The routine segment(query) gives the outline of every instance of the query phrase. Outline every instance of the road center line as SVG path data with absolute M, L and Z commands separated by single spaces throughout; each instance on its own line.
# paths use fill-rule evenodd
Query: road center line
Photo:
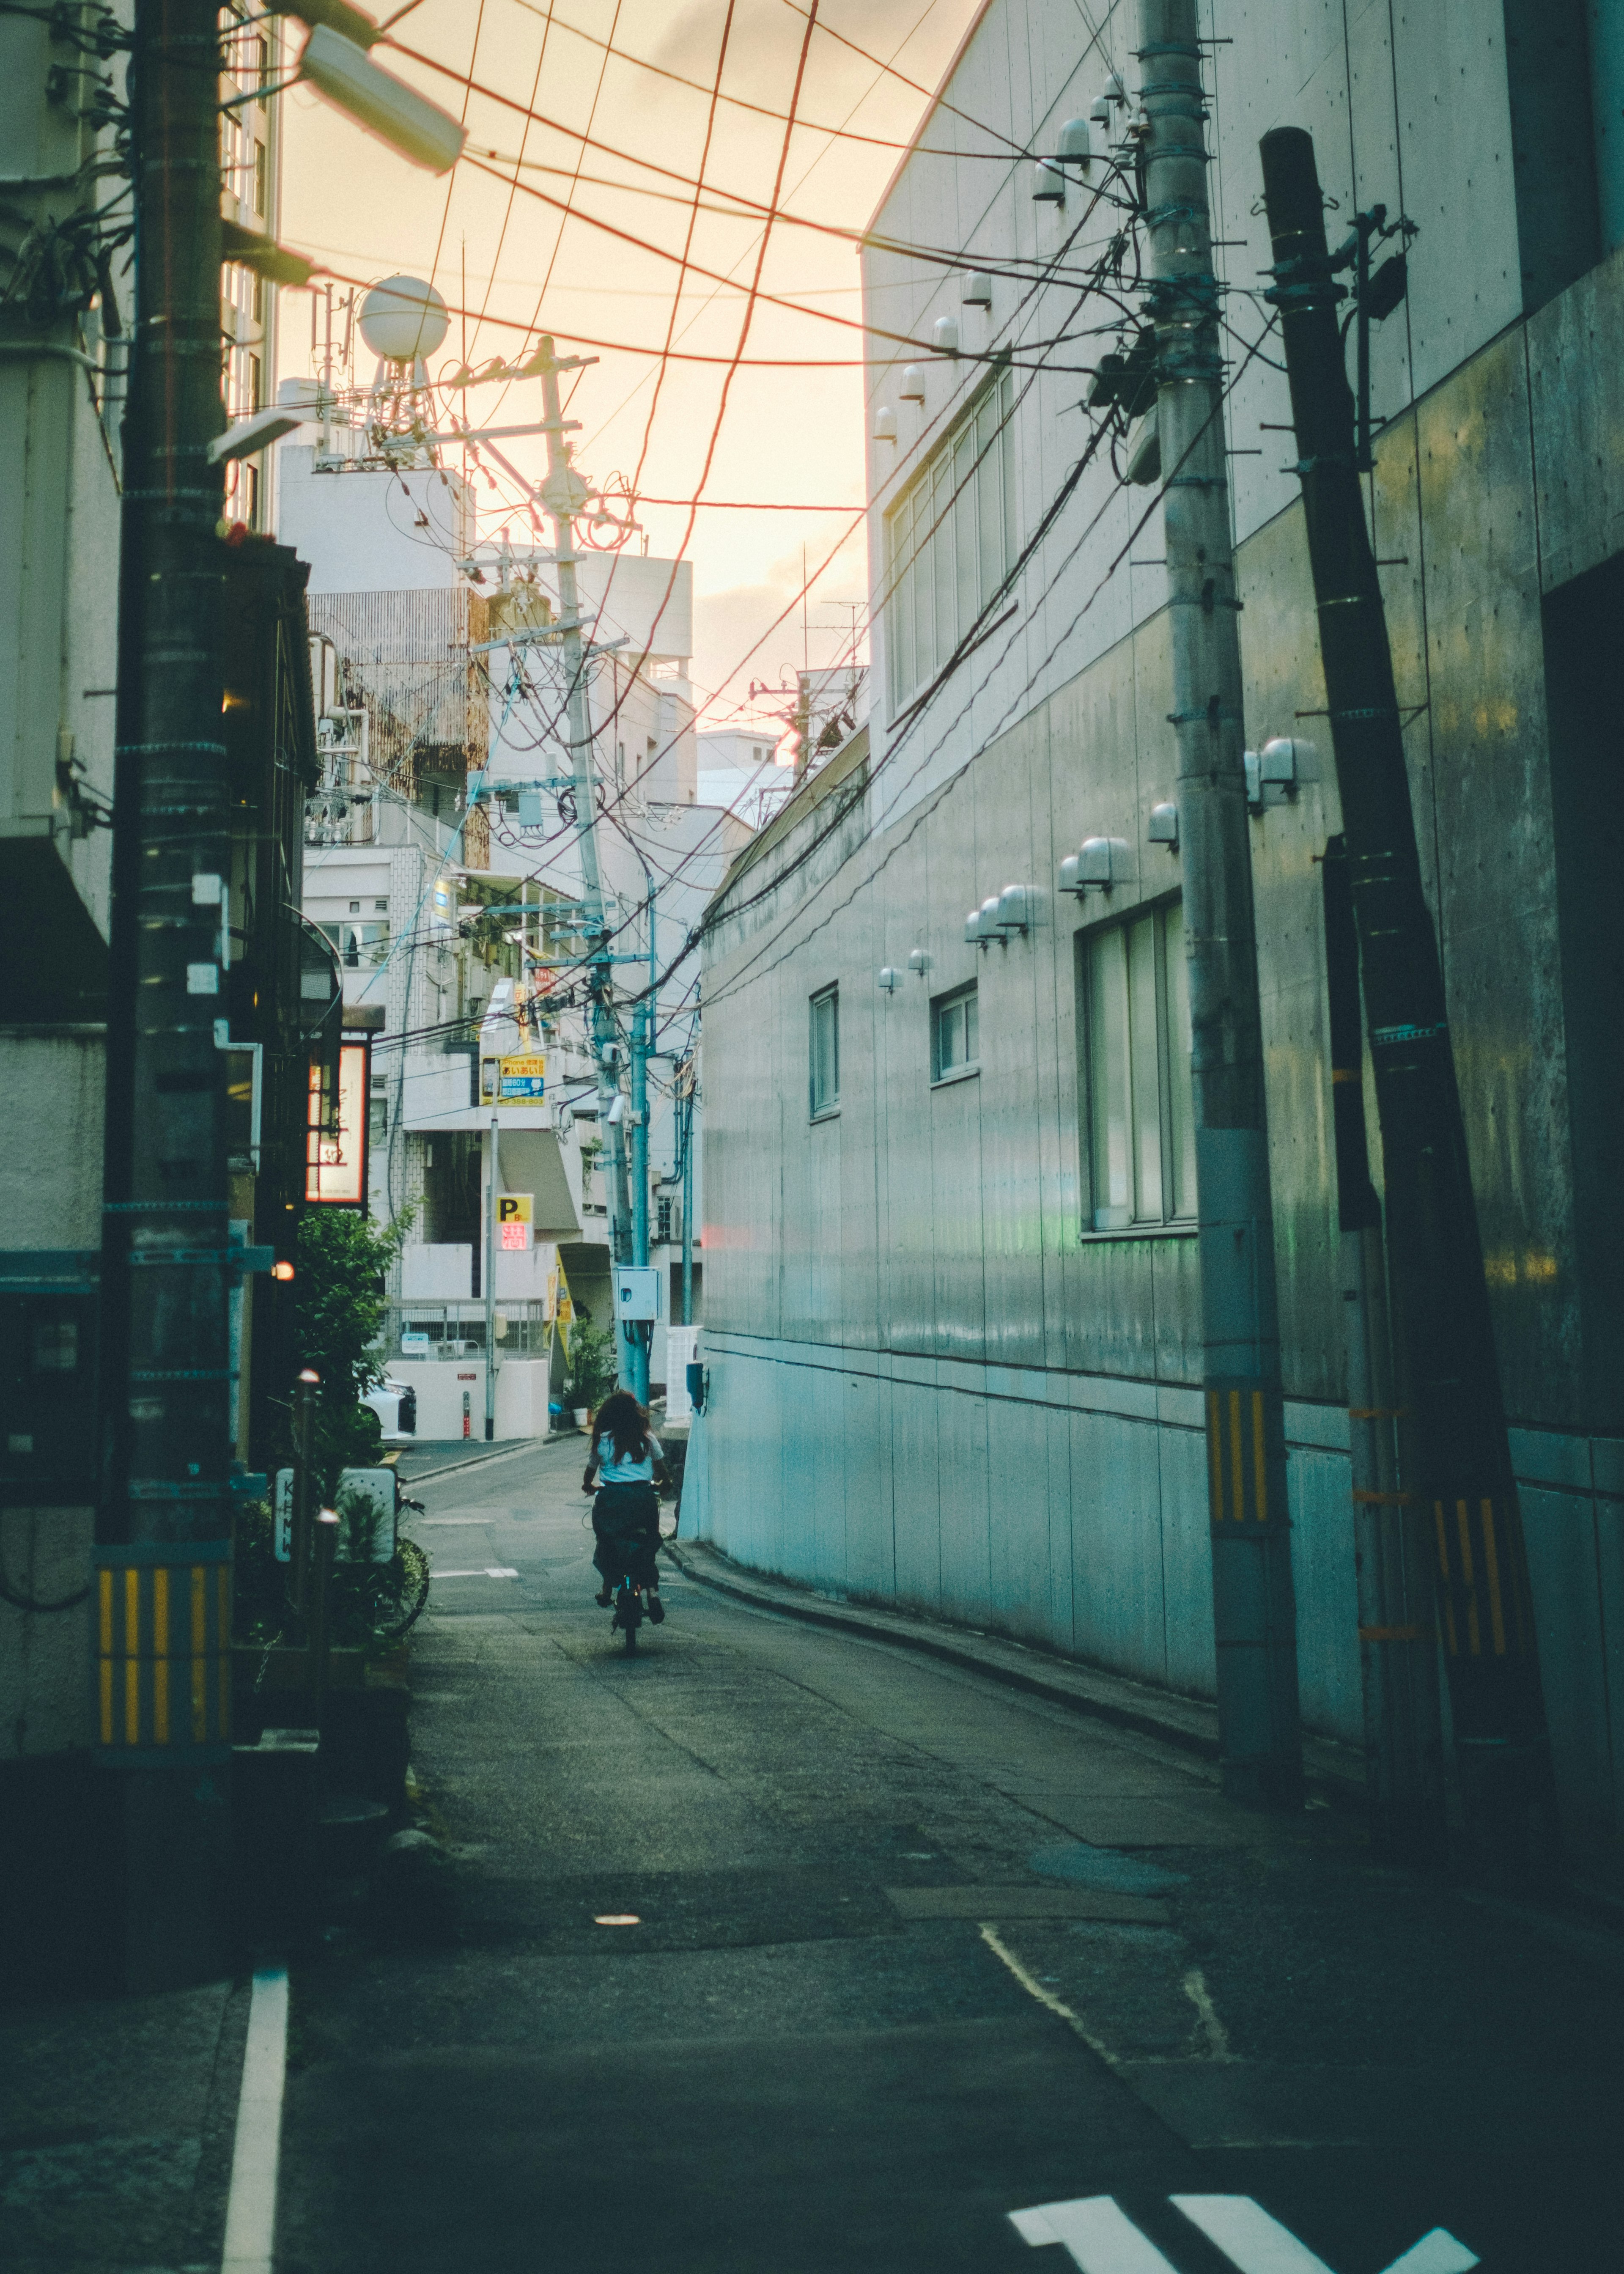
M 275 2226 L 282 2116 L 285 2085 L 289 1994 L 288 1970 L 280 1965 L 254 1971 L 226 2219 L 221 2274 L 271 2274 Z
M 519 1575 L 516 1567 L 478 1567 L 473 1568 L 449 1570 L 431 1569 L 431 1580 L 435 1581 L 481 1577 L 500 1579 L 515 1579 Z

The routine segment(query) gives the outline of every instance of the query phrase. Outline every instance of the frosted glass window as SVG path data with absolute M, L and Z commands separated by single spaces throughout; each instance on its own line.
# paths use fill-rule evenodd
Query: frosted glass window
M 1181 904 L 1176 902 L 1163 913 L 1167 1013 L 1168 1087 L 1172 1213 L 1176 1218 L 1192 1218 L 1198 1212 L 1188 971 Z
M 1191 1219 L 1196 1213 L 1195 1148 L 1187 980 L 1181 907 L 1176 901 L 1086 937 L 1081 944 L 1087 1152 L 1092 1184 L 1090 1221 L 1095 1231 L 1122 1231 Z
M 1012 374 L 1004 371 L 942 441 L 885 520 L 885 590 L 882 599 L 886 632 L 888 687 L 893 715 L 936 676 L 1006 577 L 1016 554 L 1015 469 Z
M 813 1116 L 833 1111 L 838 1104 L 839 1093 L 838 988 L 831 987 L 811 998 L 809 1008 L 809 1106 Z
M 1125 933 L 1118 927 L 1100 936 L 1089 947 L 1087 1023 L 1094 1230 L 1124 1229 L 1132 1221 L 1128 1005 Z
M 974 983 L 933 1003 L 933 1080 L 939 1081 L 972 1070 L 979 1062 L 979 1026 L 977 987 Z

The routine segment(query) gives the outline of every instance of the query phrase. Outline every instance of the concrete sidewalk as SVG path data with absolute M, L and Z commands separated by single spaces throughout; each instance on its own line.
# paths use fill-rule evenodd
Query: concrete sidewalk
M 1162 1741 L 1216 1764 L 1219 1755 L 1217 1710 L 1214 1704 L 1160 1690 L 1004 1637 L 852 1602 L 747 1570 L 706 1543 L 682 1540 L 666 1543 L 665 1552 L 689 1577 L 746 1603 L 808 1623 L 891 1643 L 995 1679 L 1011 1688 Z M 1304 1762 L 1311 1787 L 1344 1803 L 1359 1805 L 1365 1784 L 1364 1762 L 1353 1748 L 1312 1736 L 1304 1742 Z
M 215 2274 L 220 2264 L 250 1992 L 245 1978 L 161 1996 L 37 2007 L 0 2013 L 0 2263 L 9 2274 Z

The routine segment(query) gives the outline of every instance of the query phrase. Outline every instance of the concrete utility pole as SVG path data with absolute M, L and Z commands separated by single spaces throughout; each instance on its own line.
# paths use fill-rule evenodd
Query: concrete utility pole
M 653 1035 L 656 921 L 655 887 L 650 876 L 647 885 L 647 915 L 649 931 L 650 991 L 634 1010 L 630 1065 L 632 1216 L 633 1263 L 646 1269 L 650 1263 L 648 1089 L 647 1067 Z M 652 1323 L 645 1330 L 640 1326 L 635 1345 L 633 1387 L 638 1398 L 646 1404 L 649 1396 Z
M 496 1230 L 498 1212 L 500 1113 L 493 1109 L 490 1119 L 485 1234 L 484 1289 L 485 1343 L 484 1432 L 486 1442 L 493 1442 L 496 1404 L 496 1316 L 495 1264 L 497 1251 Z
M 605 1181 L 613 1260 L 622 1264 L 631 1261 L 631 1233 L 628 1213 L 626 1152 L 621 1121 L 610 1116 L 619 1098 L 618 1044 L 613 1011 L 613 954 L 607 931 L 596 840 L 596 784 L 592 734 L 580 614 L 573 520 L 590 493 L 573 467 L 562 437 L 578 423 L 563 420 L 559 376 L 597 358 L 556 358 L 553 337 L 546 335 L 528 369 L 539 374 L 543 387 L 547 472 L 540 495 L 553 523 L 560 613 L 560 633 L 567 693 L 567 717 L 582 862 L 584 926 L 593 944 L 590 979 L 592 1039 L 597 1077 L 599 1133 L 605 1156 Z M 617 1316 L 618 1376 L 621 1385 L 634 1388 L 636 1377 L 635 1337 Z
M 1432 1577 L 1422 1538 L 1397 1489 L 1396 1407 L 1388 1325 L 1381 1201 L 1370 1176 L 1365 1106 L 1358 946 L 1345 838 L 1329 840 L 1321 867 L 1334 1131 L 1341 1239 L 1340 1293 L 1346 1317 L 1347 1389 L 1367 1781 L 1373 1853 L 1422 1867 L 1445 1861 L 1447 1843 L 1438 1671 L 1434 1649 L 1393 1645 L 1432 1632 Z
M 1409 1426 L 1401 1434 L 1406 1489 L 1391 1504 L 1431 1531 L 1466 1833 L 1483 1864 L 1523 1870 L 1559 1838 L 1526 1561 L 1437 939 L 1425 896 L 1384 608 L 1356 467 L 1354 415 L 1337 316 L 1338 301 L 1312 139 L 1302 129 L 1277 128 L 1261 140 L 1265 190 L 1299 465 L 1380 1126 L 1392 1289 Z M 1433 1624 L 1414 1616 L 1369 1638 L 1388 1652 L 1421 1653 L 1437 1647 Z
M 694 1139 L 697 1065 L 691 1043 L 689 1055 L 680 1075 L 681 1086 L 679 1126 L 681 1146 L 681 1323 L 686 1326 L 693 1323 L 693 1206 L 695 1187 Z
M 1192 1028 L 1214 1600 L 1222 1781 L 1231 1796 L 1293 1807 L 1302 1800 L 1301 1736 L 1263 1060 L 1244 757 L 1242 681 L 1227 484 L 1217 284 L 1212 267 L 1197 0 L 1140 0 L 1145 178 L 1169 597 Z
M 216 0 L 137 0 L 129 79 L 138 256 L 124 460 L 100 1367 L 103 1477 L 97 1513 L 97 1705 L 101 1751 L 122 1779 L 122 1979 L 132 1992 L 175 1986 L 227 1970 L 221 1897 L 229 1845 L 231 1398 L 224 1068 L 214 1038 L 229 927 L 230 794 L 222 737 L 221 478 L 207 448 L 223 425 L 220 335 L 219 30 Z

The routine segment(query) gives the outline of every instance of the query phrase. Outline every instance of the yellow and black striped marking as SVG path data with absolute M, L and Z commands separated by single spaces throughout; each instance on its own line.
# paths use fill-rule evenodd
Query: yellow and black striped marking
M 1452 1656 L 1526 1656 L 1531 1640 L 1531 1608 L 1526 1580 L 1520 1528 L 1514 1512 L 1485 1497 L 1433 1501 L 1434 1528 L 1446 1646 Z
M 162 1551 L 176 1561 L 134 1560 L 130 1552 L 109 1547 L 97 1556 L 97 1706 L 99 1744 L 109 1754 L 190 1752 L 228 1745 L 230 1733 L 231 1564 L 214 1543 L 177 1544 Z
M 1275 1508 L 1271 1480 L 1272 1429 L 1267 1393 L 1251 1382 L 1229 1384 L 1209 1384 L 1207 1389 L 1207 1431 L 1210 1514 L 1213 1524 L 1265 1524 L 1284 1510 Z

